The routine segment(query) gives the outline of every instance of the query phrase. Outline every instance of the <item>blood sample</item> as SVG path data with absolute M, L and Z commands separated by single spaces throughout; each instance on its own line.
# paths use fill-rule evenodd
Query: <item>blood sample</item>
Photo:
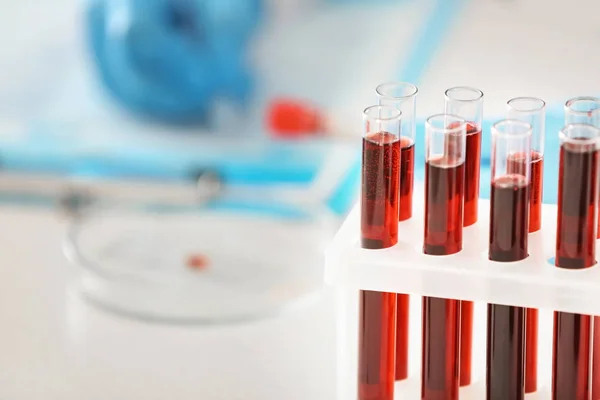
M 508 118 L 521 120 L 528 123 L 532 126 L 530 166 L 529 233 L 538 232 L 541 228 L 541 222 L 543 190 L 543 172 L 545 125 L 545 102 L 541 99 L 533 97 L 519 97 L 511 99 L 507 103 Z M 538 309 L 527 308 L 526 313 L 526 359 L 525 382 L 525 393 L 532 393 L 537 391 L 538 323 Z M 510 169 L 516 169 L 523 168 L 517 164 L 525 162 L 525 158 L 520 154 L 516 153 L 510 156 L 510 160 L 513 165 L 509 164 Z
M 416 133 L 415 115 L 417 87 L 409 83 L 401 82 L 391 82 L 379 85 L 376 89 L 380 105 L 386 105 L 395 107 L 402 112 L 401 133 L 401 147 L 402 155 L 401 159 L 400 186 L 400 203 L 399 222 L 412 218 L 412 199 L 414 176 L 414 148 Z
M 364 113 L 365 128 L 363 138 L 361 223 L 363 248 L 378 249 L 390 247 L 396 244 L 398 239 L 398 227 L 400 167 L 400 111 L 390 106 L 373 106 L 366 109 Z
M 600 128 L 600 99 L 593 97 L 577 97 L 569 100 L 565 103 L 565 124 L 570 124 L 581 123 L 591 125 Z M 600 317 L 594 317 L 593 326 L 594 333 L 593 342 L 592 367 L 592 399 L 600 398 Z M 600 211 L 598 212 L 597 233 L 597 238 L 600 237 Z
M 481 145 L 481 132 L 483 101 L 483 92 L 477 89 L 468 87 L 454 87 L 445 91 L 445 112 L 458 115 L 467 121 L 467 129 L 465 165 L 464 202 L 464 226 L 469 227 L 477 222 L 480 173 Z M 473 302 L 463 301 L 461 305 L 461 321 L 460 372 L 461 376 L 460 381 L 461 386 L 469 385 L 471 381 L 472 341 L 473 311 Z
M 462 118 L 447 114 L 433 115 L 427 120 L 426 127 L 425 228 L 423 250 L 425 254 L 442 256 L 457 253 L 462 249 L 464 163 L 466 146 L 466 123 Z M 421 400 L 458 400 L 459 383 L 460 310 L 460 300 L 423 297 L 422 358 L 422 377 Z
M 600 398 L 600 345 L 598 345 L 600 342 L 600 332 L 599 317 L 594 317 L 593 335 L 592 366 L 592 399 L 596 399 Z
M 532 128 L 529 123 L 516 120 L 504 120 L 495 124 L 492 129 L 492 176 L 490 214 L 489 259 L 498 262 L 511 262 L 523 260 L 527 257 L 530 174 L 530 164 Z M 520 307 L 488 304 L 487 341 L 486 400 L 524 400 L 525 391 L 525 309 Z M 514 154 L 522 158 L 522 162 L 514 163 Z
M 479 184 L 481 149 L 481 132 L 483 101 L 483 92 L 477 89 L 468 87 L 454 87 L 445 91 L 445 113 L 458 115 L 467 121 L 467 139 L 465 159 L 465 184 L 464 207 L 464 226 L 467 227 L 477 222 L 478 210 Z
M 392 106 L 371 106 L 364 111 L 361 217 L 361 242 L 363 248 L 379 249 L 396 245 L 398 238 L 399 186 L 400 156 L 400 128 L 401 112 Z M 360 291 L 358 395 L 358 400 L 393 400 L 394 394 L 395 367 L 396 313 L 396 294 L 368 291 Z
M 531 97 L 520 97 L 511 99 L 507 103 L 507 111 L 508 118 L 520 120 L 528 123 L 532 126 L 531 149 L 530 194 L 529 227 L 529 233 L 538 232 L 541 228 L 541 217 L 543 190 L 543 161 L 545 129 L 545 103 L 542 99 Z M 513 158 L 513 162 L 523 162 L 523 156 L 515 154 Z
M 209 265 L 209 261 L 208 257 L 202 254 L 192 254 L 187 257 L 186 265 L 191 269 L 193 269 L 198 271 L 205 270 L 207 269 Z
M 578 97 L 568 100 L 565 104 L 565 125 L 574 124 L 588 124 L 600 129 L 600 99 L 593 97 L 583 96 L 585 97 Z M 597 238 L 600 238 L 600 213 L 599 211 L 598 216 Z
M 360 291 L 359 342 L 358 400 L 394 400 L 395 331 L 396 294 L 370 291 Z
M 414 180 L 414 151 L 416 132 L 415 119 L 416 97 L 418 90 L 416 86 L 409 83 L 399 82 L 390 82 L 379 85 L 376 90 L 380 105 L 386 105 L 395 107 L 402 112 L 401 127 L 401 139 L 400 143 L 401 151 L 400 186 L 400 202 L 399 221 L 404 221 L 412 218 L 412 203 Z M 408 378 L 409 314 L 409 296 L 405 294 L 397 294 L 396 339 L 396 359 L 395 374 L 396 380 L 402 380 Z
M 560 151 L 558 205 L 555 266 L 570 269 L 582 269 L 592 267 L 595 263 L 596 214 L 598 199 L 598 143 L 600 139 L 600 130 L 590 125 L 582 124 L 569 124 L 561 131 L 559 137 L 561 145 Z M 587 400 L 589 396 L 590 316 L 561 312 L 554 312 L 553 365 L 552 396 L 553 400 Z

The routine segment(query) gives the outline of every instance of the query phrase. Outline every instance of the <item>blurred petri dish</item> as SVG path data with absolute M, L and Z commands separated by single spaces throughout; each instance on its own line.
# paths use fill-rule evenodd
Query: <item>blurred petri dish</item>
M 67 234 L 64 248 L 68 259 L 79 268 L 79 281 L 81 292 L 88 301 L 110 311 L 146 320 L 176 323 L 221 323 L 255 319 L 279 313 L 307 299 L 321 289 L 324 248 L 336 229 L 336 220 L 322 212 L 311 211 L 291 212 L 265 212 L 265 206 L 257 207 L 207 207 L 200 210 L 172 212 L 110 208 L 92 210 L 72 221 Z

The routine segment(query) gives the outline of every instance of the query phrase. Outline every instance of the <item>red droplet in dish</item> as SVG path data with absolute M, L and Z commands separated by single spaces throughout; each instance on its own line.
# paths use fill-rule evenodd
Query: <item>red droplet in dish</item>
M 186 265 L 191 269 L 192 269 L 200 271 L 207 269 L 209 265 L 209 261 L 207 257 L 201 254 L 192 254 L 187 258 Z

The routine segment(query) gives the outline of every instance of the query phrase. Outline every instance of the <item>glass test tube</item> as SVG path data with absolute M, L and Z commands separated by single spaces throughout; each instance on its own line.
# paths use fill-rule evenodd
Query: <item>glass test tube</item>
M 402 112 L 401 131 L 401 137 L 400 141 L 401 151 L 400 192 L 400 204 L 399 221 L 409 220 L 412 216 L 412 199 L 414 179 L 414 149 L 416 134 L 416 123 L 415 119 L 416 97 L 418 89 L 415 85 L 403 82 L 390 82 L 379 85 L 375 90 L 378 96 L 379 104 L 393 106 Z
M 489 259 L 498 262 L 511 262 L 523 260 L 528 256 L 528 226 L 531 146 L 532 126 L 528 123 L 516 120 L 503 120 L 492 126 L 492 144 L 491 165 L 492 169 L 490 215 Z M 488 304 L 487 339 L 486 400 L 524 400 L 525 391 L 525 308 L 502 305 Z M 514 163 L 514 157 L 519 157 L 520 162 Z
M 568 100 L 565 104 L 565 125 L 572 124 L 588 124 L 600 128 L 600 99 L 593 97 L 583 96 L 585 97 L 578 97 Z M 597 237 L 600 238 L 600 217 L 598 221 Z
M 461 116 L 467 121 L 467 130 L 465 164 L 464 211 L 464 227 L 470 226 L 477 222 L 478 214 L 478 205 L 480 174 L 482 113 L 483 109 L 483 92 L 478 89 L 467 87 L 455 87 L 445 91 L 445 112 Z M 461 315 L 460 382 L 461 386 L 469 385 L 471 381 L 473 310 L 473 302 L 463 301 L 461 305 Z
M 545 128 L 545 102 L 541 99 L 533 97 L 519 97 L 511 99 L 507 103 L 508 118 L 520 120 L 529 123 L 532 127 L 531 145 L 530 176 L 529 231 L 531 233 L 541 230 L 543 189 L 543 163 Z M 537 391 L 538 325 L 538 309 L 528 308 L 526 312 L 526 348 L 525 393 L 532 393 Z M 521 156 L 515 154 L 513 162 L 518 163 L 526 162 Z
M 364 129 L 363 134 L 361 215 L 361 242 L 363 248 L 376 249 L 391 247 L 397 243 L 398 237 L 400 148 L 400 128 L 401 112 L 392 106 L 373 106 L 366 109 L 363 114 Z M 395 375 L 396 303 L 396 294 L 370 291 L 361 291 L 359 295 L 360 306 L 359 325 L 359 345 L 358 400 L 393 400 Z
M 393 106 L 402 112 L 401 127 L 401 136 L 400 140 L 401 154 L 400 183 L 400 202 L 399 221 L 404 221 L 412 218 L 412 203 L 414 179 L 414 153 L 416 133 L 415 115 L 417 87 L 409 83 L 401 82 L 390 82 L 379 85 L 376 89 L 379 104 Z M 409 296 L 405 294 L 397 294 L 396 339 L 396 357 L 395 376 L 396 380 L 402 380 L 408 377 L 409 318 Z
M 595 97 L 583 96 L 581 97 L 577 97 L 570 99 L 566 102 L 564 107 L 565 115 L 565 125 L 574 124 L 587 124 L 597 127 L 600 122 L 600 99 Z
M 462 250 L 463 207 L 464 185 L 464 170 L 466 143 L 466 121 L 456 115 L 440 114 L 429 118 L 426 123 L 425 221 L 424 242 L 423 250 L 424 254 L 444 256 L 456 253 Z M 421 400 L 457 400 L 459 386 L 460 300 L 423 297 L 422 339 L 423 347 L 421 394 Z
M 531 170 L 529 175 L 531 180 L 530 192 L 529 233 L 536 232 L 541 229 L 541 218 L 543 187 L 543 161 L 545 129 L 545 102 L 541 99 L 533 97 L 520 97 L 511 99 L 507 103 L 507 118 L 520 120 L 528 123 L 532 126 L 531 147 Z M 522 157 L 517 155 L 515 162 L 523 162 Z
M 593 97 L 584 96 L 570 99 L 565 104 L 565 124 L 571 124 L 580 123 L 592 125 L 600 129 L 600 99 Z M 594 317 L 592 361 L 592 398 L 600 398 L 600 317 Z M 598 214 L 597 237 L 600 237 L 600 210 Z
M 598 198 L 598 154 L 600 135 L 600 130 L 590 125 L 582 124 L 569 124 L 560 133 L 560 152 L 558 205 L 555 265 L 562 268 L 577 269 L 589 268 L 595 264 L 596 217 Z M 554 312 L 553 365 L 552 394 L 553 400 L 583 400 L 589 397 L 590 316 L 561 312 Z

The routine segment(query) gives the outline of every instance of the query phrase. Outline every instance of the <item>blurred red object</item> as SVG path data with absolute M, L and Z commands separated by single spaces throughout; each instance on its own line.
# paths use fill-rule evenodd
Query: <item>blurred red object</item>
M 305 136 L 323 132 L 325 128 L 324 118 L 318 108 L 309 102 L 298 100 L 282 98 L 274 100 L 267 109 L 266 116 L 267 129 L 276 137 L 285 138 L 289 138 Z
M 188 258 L 186 263 L 189 268 L 197 270 L 203 270 L 207 268 L 209 264 L 209 261 L 207 257 L 201 254 L 193 254 L 188 257 Z

